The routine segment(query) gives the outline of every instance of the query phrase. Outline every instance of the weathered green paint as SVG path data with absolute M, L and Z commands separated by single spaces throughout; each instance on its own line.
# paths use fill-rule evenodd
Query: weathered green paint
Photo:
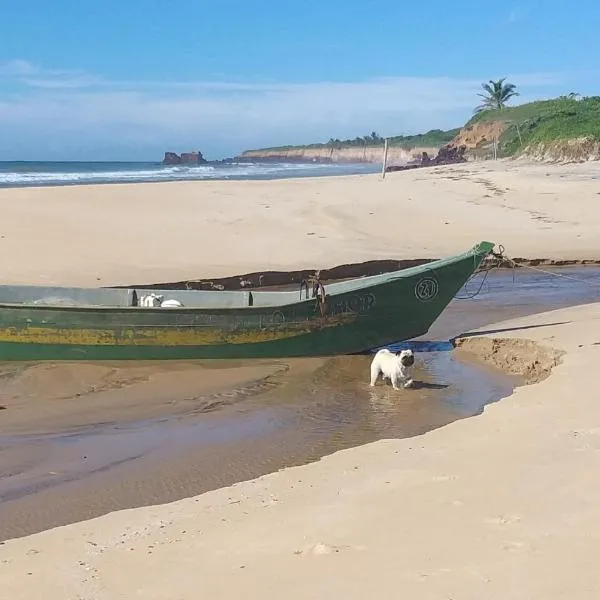
M 351 289 L 335 283 L 327 287 L 327 301 L 323 316 L 316 299 L 307 299 L 277 306 L 250 306 L 242 308 L 200 308 L 150 309 L 131 306 L 50 306 L 27 304 L 0 304 L 0 360 L 138 360 L 314 356 L 353 353 L 416 337 L 425 333 L 491 250 L 494 244 L 483 242 L 462 255 L 405 270 L 361 280 Z

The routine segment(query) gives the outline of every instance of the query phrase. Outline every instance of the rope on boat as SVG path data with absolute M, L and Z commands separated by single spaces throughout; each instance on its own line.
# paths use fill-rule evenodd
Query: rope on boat
M 555 272 L 528 265 L 519 264 L 505 254 L 505 248 L 500 244 L 498 252 L 492 251 L 487 260 L 488 264 L 476 270 L 474 274 L 465 282 L 465 288 L 473 278 L 483 273 L 484 275 L 478 289 L 473 293 L 463 296 L 456 296 L 455 298 L 461 300 L 474 298 L 480 294 L 488 276 L 491 271 L 500 267 L 503 263 L 508 263 L 512 269 L 513 283 L 516 284 L 516 269 L 522 268 L 552 276 L 559 278 L 567 279 L 578 283 L 582 283 L 595 288 L 600 288 L 600 282 L 590 281 L 582 278 Z
M 325 316 L 327 308 L 326 303 L 326 296 L 325 287 L 317 276 L 301 280 L 300 289 L 300 300 L 302 300 L 302 290 L 306 288 L 306 299 L 309 299 L 309 282 L 312 283 L 312 298 L 317 298 L 317 305 L 322 316 Z
M 568 279 L 576 282 L 585 284 L 594 287 L 600 288 L 600 282 L 590 281 L 585 279 L 564 274 L 560 273 L 555 273 L 551 271 L 527 265 L 519 265 L 513 261 L 512 262 L 519 268 L 523 268 L 535 271 L 556 277 L 561 278 Z
M 464 296 L 455 296 L 455 299 L 460 300 L 467 300 L 472 299 L 476 297 L 480 294 L 485 283 L 487 279 L 489 273 L 492 269 L 497 267 L 491 267 L 486 269 L 478 271 L 471 276 L 464 285 L 465 288 L 471 281 L 474 277 L 478 275 L 482 272 L 484 273 L 482 280 L 478 288 L 474 293 L 468 294 Z

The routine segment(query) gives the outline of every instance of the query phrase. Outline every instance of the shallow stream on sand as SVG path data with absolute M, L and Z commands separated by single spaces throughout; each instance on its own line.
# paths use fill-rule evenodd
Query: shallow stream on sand
M 190 364 L 184 369 L 163 364 L 152 367 L 155 377 L 151 382 L 147 372 L 127 378 L 127 373 L 140 366 L 120 365 L 118 384 L 110 385 L 114 370 L 99 366 L 86 367 L 86 393 L 77 392 L 77 381 L 53 398 L 49 411 L 42 378 L 50 375 L 62 381 L 80 374 L 83 366 L 18 367 L 7 365 L 0 380 L 2 432 L 0 436 L 0 540 L 99 515 L 117 509 L 171 501 L 298 464 L 309 462 L 338 450 L 385 438 L 414 436 L 482 412 L 486 405 L 510 394 L 518 380 L 459 358 L 447 340 L 466 330 L 517 316 L 600 300 L 600 288 L 531 271 L 518 270 L 515 283 L 511 272 L 491 273 L 475 299 L 455 300 L 425 337 L 410 343 L 417 355 L 414 389 L 397 391 L 381 383 L 373 389 L 368 386 L 369 355 L 290 361 L 261 361 L 258 369 L 248 361 Z M 555 272 L 600 283 L 600 269 L 595 267 L 554 269 Z M 476 279 L 458 296 L 469 296 L 478 291 L 481 279 Z M 11 404 L 10 394 L 19 395 L 20 403 Z M 210 379 L 217 390 L 202 389 Z

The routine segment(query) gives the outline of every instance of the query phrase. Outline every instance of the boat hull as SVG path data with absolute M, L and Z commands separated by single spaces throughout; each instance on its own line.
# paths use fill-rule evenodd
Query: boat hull
M 434 262 L 419 268 L 412 274 L 395 277 L 343 293 L 328 296 L 324 305 L 313 299 L 281 306 L 221 309 L 112 307 L 93 307 L 10 305 L 0 305 L 0 361 L 85 360 L 149 360 L 237 358 L 264 358 L 318 356 L 357 353 L 425 334 L 433 323 L 494 246 L 483 242 L 464 255 L 440 264 Z

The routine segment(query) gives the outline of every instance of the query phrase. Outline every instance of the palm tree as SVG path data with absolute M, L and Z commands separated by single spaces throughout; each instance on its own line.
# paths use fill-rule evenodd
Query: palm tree
M 499 110 L 504 108 L 506 103 L 512 98 L 519 95 L 514 84 L 508 83 L 505 84 L 505 77 L 497 81 L 490 80 L 488 83 L 483 83 L 482 86 L 485 92 L 478 94 L 484 101 L 473 111 L 477 113 L 486 110 Z

